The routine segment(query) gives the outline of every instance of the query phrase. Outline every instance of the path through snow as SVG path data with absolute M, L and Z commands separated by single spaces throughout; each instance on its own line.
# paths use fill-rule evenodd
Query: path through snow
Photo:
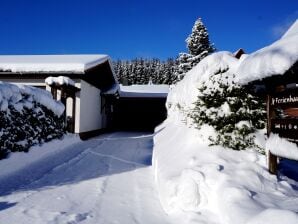
M 77 143 L 66 148 L 53 155 L 29 165 L 23 169 L 4 178 L 0 178 L 0 223 L 21 224 L 39 224 L 43 223 L 56 224 L 94 223 L 99 224 L 119 223 L 123 224 L 128 223 L 152 223 L 159 224 L 174 223 L 162 210 L 154 184 L 151 161 L 153 142 L 151 134 L 129 133 L 113 133 L 82 142 Z

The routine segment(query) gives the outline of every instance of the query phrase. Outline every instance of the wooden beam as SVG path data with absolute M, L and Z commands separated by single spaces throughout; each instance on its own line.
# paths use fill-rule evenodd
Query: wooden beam
M 268 161 L 269 171 L 271 174 L 275 174 L 276 176 L 277 172 L 277 156 L 276 156 L 269 151 L 268 157 Z

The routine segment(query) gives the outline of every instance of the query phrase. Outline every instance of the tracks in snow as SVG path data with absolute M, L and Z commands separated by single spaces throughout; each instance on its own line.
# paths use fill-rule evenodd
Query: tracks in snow
M 0 223 L 16 223 L 21 219 L 23 224 L 45 223 L 52 224 L 65 223 L 69 224 L 86 223 L 90 224 L 105 223 L 119 223 L 124 224 L 128 223 L 161 224 L 168 223 L 167 218 L 161 209 L 155 188 L 150 163 L 152 151 L 152 135 L 136 133 L 116 133 L 93 139 L 75 145 L 56 155 L 26 169 L 28 171 L 18 174 L 29 179 L 23 187 L 17 187 L 17 191 L 12 191 L 8 194 L 0 195 L 0 201 L 14 202 L 16 205 L 0 213 Z M 42 169 L 38 170 L 39 165 L 42 165 Z

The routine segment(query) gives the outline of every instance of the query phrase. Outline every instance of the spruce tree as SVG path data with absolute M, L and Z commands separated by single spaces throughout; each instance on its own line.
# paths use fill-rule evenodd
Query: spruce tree
M 209 35 L 207 30 L 200 17 L 195 23 L 192 29 L 192 33 L 188 36 L 186 40 L 188 51 L 188 53 L 180 53 L 178 59 L 177 57 L 177 61 L 178 65 L 176 69 L 175 76 L 177 76 L 177 79 L 180 80 L 184 77 L 185 73 L 187 72 L 196 65 L 205 57 L 209 54 L 215 51 L 214 45 L 209 41 Z
M 199 88 L 199 94 L 194 107 L 188 114 L 192 119 L 196 127 L 199 129 L 205 124 L 206 124 L 214 128 L 216 135 L 214 136 L 209 136 L 209 138 L 211 145 L 219 145 L 236 150 L 243 150 L 252 147 L 257 147 L 262 154 L 264 152 L 259 146 L 255 144 L 255 133 L 257 130 L 264 129 L 266 116 L 265 109 L 263 101 L 256 96 L 252 95 L 242 86 L 234 82 L 234 77 L 228 77 L 224 72 L 226 71 L 219 71 L 219 73 L 211 76 L 209 80 L 201 84 Z
M 214 50 L 213 44 L 210 43 L 209 39 L 209 35 L 207 30 L 200 17 L 195 23 L 192 29 L 192 33 L 190 34 L 186 40 L 188 50 L 190 55 L 197 56 L 206 57 L 208 54 L 214 52 L 215 48 Z

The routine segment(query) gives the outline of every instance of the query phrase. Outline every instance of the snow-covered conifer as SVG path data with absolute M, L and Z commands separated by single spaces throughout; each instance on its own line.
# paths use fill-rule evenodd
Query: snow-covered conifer
M 255 96 L 251 95 L 245 88 L 237 84 L 233 81 L 233 77 L 229 77 L 222 71 L 217 74 L 211 76 L 209 80 L 202 83 L 199 89 L 200 92 L 194 108 L 189 114 L 196 126 L 200 129 L 201 126 L 206 124 L 214 128 L 217 136 L 208 136 L 212 146 L 213 145 L 219 145 L 236 150 L 243 150 L 252 147 L 259 148 L 262 153 L 264 151 L 259 146 L 255 144 L 255 134 L 256 130 L 265 128 L 265 121 L 266 117 L 264 101 Z
M 192 29 L 192 33 L 188 36 L 186 40 L 188 51 L 188 53 L 180 53 L 178 58 L 177 59 L 178 65 L 176 69 L 175 76 L 177 76 L 177 79 L 180 80 L 184 77 L 185 73 L 187 72 L 196 65 L 204 58 L 209 54 L 215 51 L 214 45 L 209 41 L 209 35 L 207 30 L 200 17 L 195 23 Z

